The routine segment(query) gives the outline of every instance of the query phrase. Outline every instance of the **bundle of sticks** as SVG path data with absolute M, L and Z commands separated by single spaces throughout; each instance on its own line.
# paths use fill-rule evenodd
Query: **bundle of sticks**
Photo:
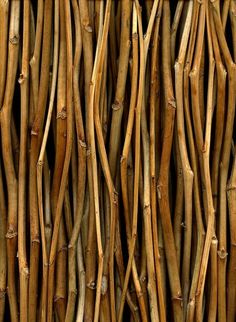
M 0 141 L 0 321 L 25 322 L 80 321 L 93 322 L 150 321 L 165 322 L 236 321 L 236 153 L 235 147 L 236 133 L 234 129 L 236 96 L 236 0 L 37 0 L 0 0 Z

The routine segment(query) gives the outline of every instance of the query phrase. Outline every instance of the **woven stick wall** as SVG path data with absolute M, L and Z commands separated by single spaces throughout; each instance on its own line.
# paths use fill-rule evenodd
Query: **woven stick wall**
M 234 129 L 236 98 L 236 0 L 230 0 L 23 0 L 0 0 L 0 265 L 0 321 L 24 322 L 81 321 L 91 322 L 152 321 L 196 322 L 205 321 L 234 322 L 236 317 L 236 133 Z

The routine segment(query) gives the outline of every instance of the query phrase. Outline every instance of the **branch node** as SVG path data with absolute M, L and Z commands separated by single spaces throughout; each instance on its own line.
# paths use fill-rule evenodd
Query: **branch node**
M 146 276 L 144 276 L 140 278 L 141 283 L 144 283 L 146 280 L 147 279 Z
M 19 77 L 18 82 L 19 84 L 23 84 L 27 77 L 22 73 L 21 73 Z
M 67 247 L 68 246 L 64 245 L 59 249 L 58 248 L 58 253 L 65 251 L 67 251 Z
M 106 294 L 108 287 L 108 285 L 107 276 L 103 275 L 102 279 L 101 290 L 101 294 L 104 295 Z
M 172 98 L 168 100 L 168 106 L 171 108 L 176 109 L 176 102 L 174 98 Z
M 57 113 L 56 119 L 57 118 L 58 119 L 62 119 L 63 120 L 67 118 L 66 108 L 64 106 L 61 111 Z
M 57 296 L 57 294 L 54 298 L 54 302 L 56 302 L 60 300 L 62 300 L 66 299 L 62 296 Z
M 157 191 L 158 199 L 161 199 L 162 195 L 161 197 L 161 184 L 157 184 Z
M 44 165 L 44 161 L 42 160 L 38 160 L 37 166 L 40 167 L 42 167 Z
M 234 7 L 231 11 L 230 9 L 231 15 L 235 17 L 236 15 L 236 11 Z
M 91 155 L 91 151 L 90 146 L 88 149 L 87 147 L 87 152 L 86 153 L 87 157 Z
M 13 230 L 15 229 L 11 227 L 10 226 L 7 232 L 6 237 L 7 239 L 11 239 L 17 236 L 17 231 Z
M 22 274 L 27 278 L 29 278 L 29 271 L 28 267 L 23 267 L 21 270 Z
M 231 184 L 230 183 L 227 187 L 226 191 L 236 190 L 236 186 Z
M 36 243 L 40 244 L 40 240 L 39 237 L 35 237 L 37 238 L 32 239 L 31 243 Z
M 7 291 L 7 289 L 0 289 L 0 299 L 1 299 L 5 298 Z
M 112 195 L 112 197 L 113 203 L 117 205 L 118 203 L 118 193 L 114 188 Z
M 84 30 L 88 32 L 88 33 L 92 33 L 92 29 L 91 25 L 87 24 L 84 24 L 83 26 Z
M 202 153 L 205 153 L 207 150 L 206 143 L 204 143 L 202 147 Z
M 224 248 L 221 248 L 217 253 L 220 259 L 225 260 L 223 259 L 227 259 L 225 258 L 229 255 L 228 254 Z
M 17 45 L 19 42 L 19 35 L 15 35 L 9 39 L 9 42 L 13 45 Z
M 79 140 L 79 144 L 81 147 L 86 149 L 87 147 L 86 142 L 80 139 Z
M 39 132 L 39 129 L 38 128 L 34 129 L 32 127 L 31 134 L 33 136 L 38 136 Z
M 182 293 L 178 293 L 177 295 L 172 297 L 172 301 L 180 301 L 181 303 L 181 307 L 182 305 L 182 299 L 183 301 L 181 294 Z
M 122 155 L 120 161 L 121 165 L 122 164 L 127 160 L 127 157 L 124 155 Z
M 87 288 L 92 289 L 90 290 L 95 290 L 96 288 L 96 282 L 94 281 L 92 281 L 86 284 Z
M 116 111 L 123 107 L 123 103 L 121 102 L 116 101 L 112 104 L 112 108 L 115 112 Z

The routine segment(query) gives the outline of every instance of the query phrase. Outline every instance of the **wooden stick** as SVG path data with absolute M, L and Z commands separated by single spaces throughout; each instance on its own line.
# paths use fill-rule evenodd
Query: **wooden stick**
M 0 4 L 0 14 L 1 18 L 0 27 L 0 44 L 2 51 L 2 63 L 0 66 L 0 106 L 2 109 L 2 104 L 3 102 L 5 85 L 7 72 L 7 55 L 8 31 L 9 11 L 9 1 L 1 1 Z
M 5 197 L 4 189 L 3 184 L 2 170 L 2 166 L 0 163 L 0 255 L 1 253 L 0 269 L 1 273 L 0 278 L 0 321 L 3 322 L 4 318 L 6 297 L 7 288 L 6 290 L 7 282 L 7 252 L 6 237 L 5 239 L 7 228 L 7 213 Z
M 164 93 L 165 115 L 164 134 L 164 138 L 161 157 L 160 170 L 157 187 L 157 192 L 164 239 L 168 270 L 171 290 L 173 310 L 174 312 L 174 320 L 177 321 L 182 320 L 183 316 L 182 307 L 182 295 L 179 277 L 177 260 L 172 225 L 171 226 L 170 210 L 168 188 L 169 167 L 171 148 L 173 136 L 173 132 L 175 112 L 175 100 L 173 94 L 173 88 L 171 76 L 170 38 L 169 29 L 170 18 L 169 2 L 164 0 L 163 5 L 163 14 L 166 18 L 162 20 L 162 31 L 163 39 L 166 38 L 162 42 L 162 53 L 163 71 Z
M 72 145 L 72 93 L 72 46 L 71 23 L 71 16 L 69 3 L 66 0 L 64 4 L 65 12 L 66 38 L 66 62 L 67 60 L 66 69 L 67 76 L 66 81 L 66 94 L 67 116 L 67 131 L 66 142 L 65 161 L 64 161 L 60 187 L 56 209 L 55 216 L 53 233 L 49 261 L 48 286 L 48 312 L 47 317 L 48 321 L 52 321 L 52 311 L 53 289 L 53 279 L 55 267 L 55 261 L 57 246 L 59 231 L 60 224 L 62 215 L 62 210 L 65 191 L 71 155 Z
M 185 221 L 184 232 L 185 232 L 183 253 L 182 274 L 183 302 L 184 300 L 184 314 L 186 314 L 187 306 L 188 295 L 190 286 L 190 268 L 192 224 L 192 202 L 193 180 L 193 173 L 189 161 L 186 142 L 184 133 L 185 131 L 184 117 L 183 100 L 183 71 L 185 58 L 186 54 L 187 46 L 192 18 L 193 3 L 191 0 L 189 3 L 187 14 L 180 44 L 178 57 L 175 66 L 175 88 L 176 94 L 177 116 L 177 128 L 179 147 L 182 164 L 183 175 L 184 181 L 184 194 L 185 216 Z
M 23 28 L 23 39 L 22 62 L 22 67 L 19 81 L 21 89 L 21 118 L 20 141 L 19 171 L 18 186 L 18 234 L 19 232 L 18 241 L 18 256 L 19 260 L 20 282 L 20 321 L 28 321 L 28 283 L 29 273 L 26 250 L 26 180 L 27 158 L 28 120 L 29 98 L 29 76 L 30 32 L 30 8 L 29 1 L 24 1 Z
M 54 42 L 53 65 L 53 71 L 52 82 L 49 105 L 47 118 L 41 147 L 38 160 L 37 167 L 37 187 L 38 193 L 39 213 L 40 227 L 42 243 L 43 267 L 43 282 L 41 300 L 42 298 L 42 309 L 40 313 L 40 321 L 45 322 L 47 318 L 47 300 L 48 266 L 48 260 L 51 244 L 51 226 L 50 209 L 46 209 L 46 201 L 45 204 L 45 212 L 43 209 L 42 178 L 43 170 L 45 174 L 44 177 L 45 191 L 49 197 L 48 190 L 48 185 L 51 183 L 46 181 L 50 179 L 48 177 L 48 161 L 44 162 L 46 147 L 52 115 L 55 95 L 56 87 L 56 82 L 58 69 L 59 37 L 59 1 L 55 0 L 54 8 L 55 12 L 54 23 Z
M 2 147 L 2 154 L 7 184 L 8 203 L 7 232 L 6 236 L 7 240 L 7 252 L 8 282 L 7 280 L 8 288 L 8 294 L 11 318 L 12 321 L 18 321 L 18 309 L 16 287 L 16 270 L 15 270 L 17 246 L 17 227 L 18 221 L 17 210 L 18 186 L 13 160 L 11 136 L 11 126 L 10 128 L 12 113 L 12 104 L 14 92 L 14 85 L 16 77 L 18 59 L 19 43 L 19 33 L 20 11 L 20 3 L 16 1 L 11 4 L 10 14 L 8 54 L 7 72 L 5 92 L 2 109 L 1 110 L 1 125 Z

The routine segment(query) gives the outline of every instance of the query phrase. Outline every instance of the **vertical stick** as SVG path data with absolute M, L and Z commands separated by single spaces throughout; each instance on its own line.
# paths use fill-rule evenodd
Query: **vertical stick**
M 0 273 L 1 271 L 0 278 L 0 322 L 3 322 L 4 320 L 6 292 L 8 290 L 6 289 L 7 283 L 7 247 L 6 242 L 7 220 L 7 211 L 6 207 L 5 194 L 3 185 L 2 168 L 2 164 L 0 164 L 0 255 L 1 259 L 0 264 Z
M 11 319 L 12 322 L 18 321 L 18 310 L 16 288 L 16 272 L 15 267 L 16 263 L 17 243 L 17 200 L 18 195 L 17 188 L 17 180 L 14 165 L 12 150 L 11 131 L 12 105 L 17 68 L 18 62 L 19 40 L 20 5 L 20 1 L 14 1 L 11 3 L 10 22 L 9 29 L 8 56 L 7 71 L 5 92 L 2 109 L 1 110 L 1 124 L 2 146 L 2 154 L 7 184 L 8 198 L 8 215 L 7 232 L 6 236 L 7 240 L 7 257 L 8 261 L 7 265 L 8 269 L 8 293 L 10 309 Z
M 28 0 L 24 0 L 23 27 L 23 39 L 22 62 L 22 68 L 19 80 L 21 91 L 21 115 L 20 122 L 21 126 L 20 131 L 20 154 L 19 161 L 18 198 L 18 231 L 19 235 L 18 240 L 18 256 L 19 260 L 20 282 L 20 321 L 23 322 L 28 320 L 28 283 L 29 273 L 26 252 L 26 180 L 27 158 L 28 119 L 29 99 L 29 60 L 30 38 L 30 4 Z

